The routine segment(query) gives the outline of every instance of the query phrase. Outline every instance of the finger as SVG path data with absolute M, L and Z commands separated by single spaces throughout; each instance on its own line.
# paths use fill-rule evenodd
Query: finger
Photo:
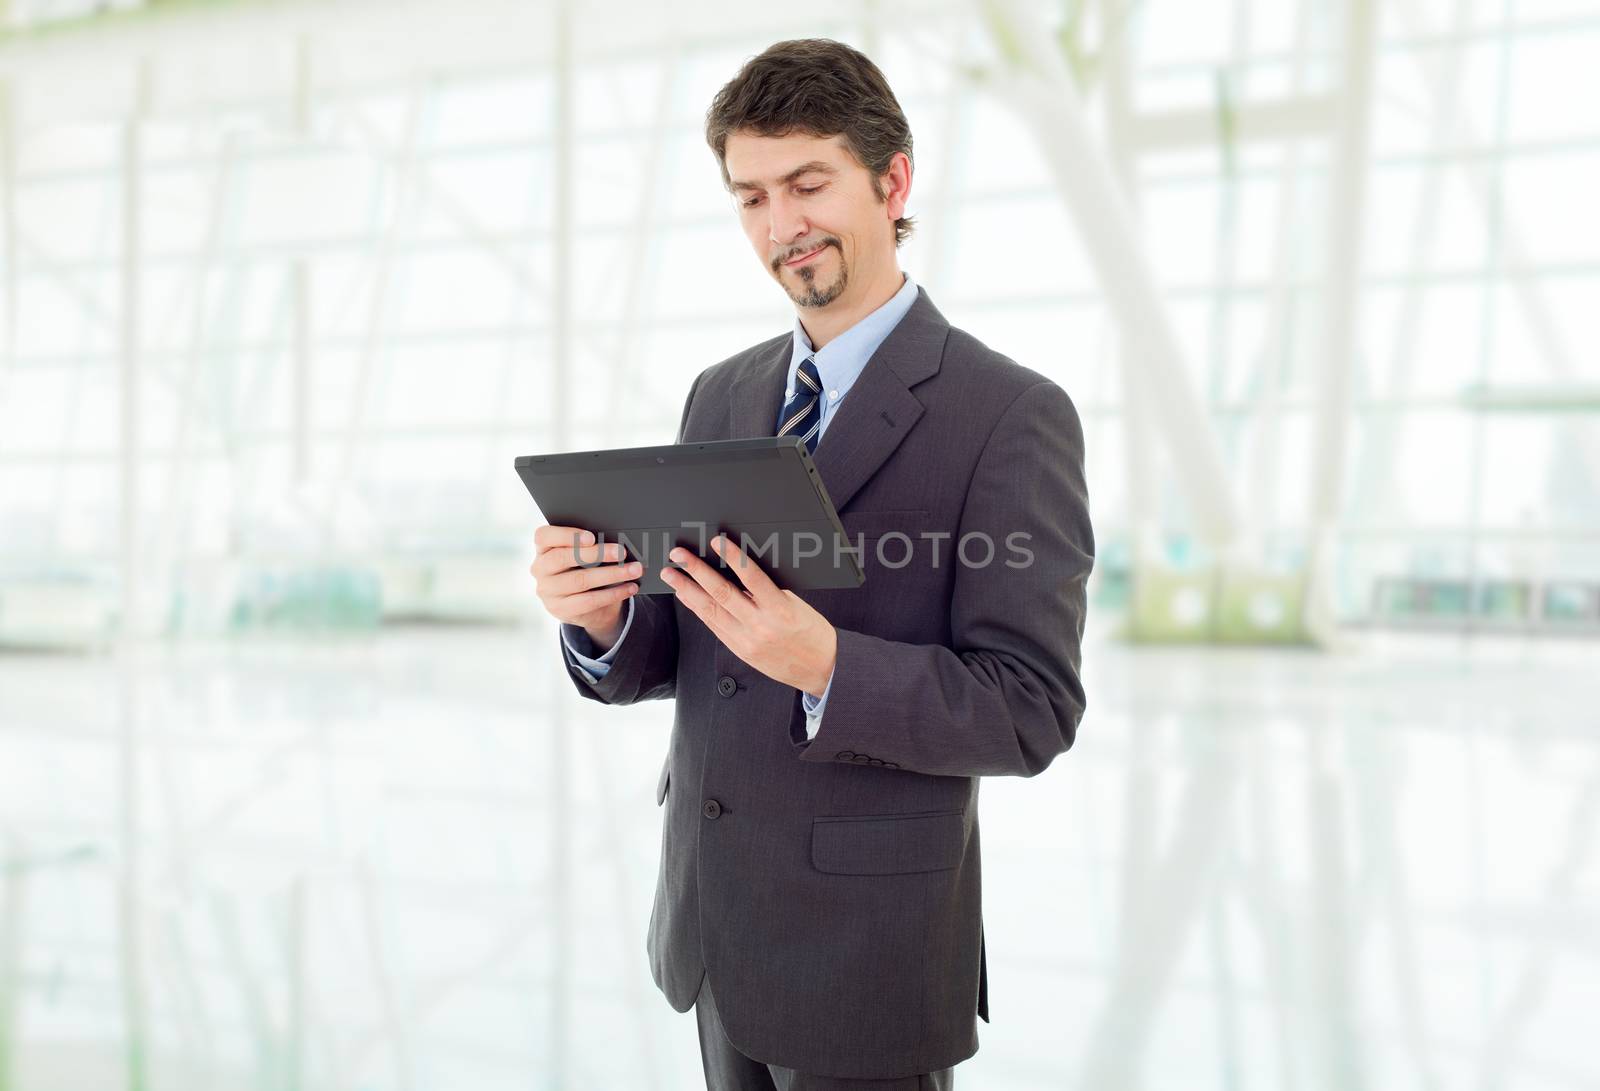
M 755 607 L 739 585 L 724 578 L 710 565 L 692 551 L 679 546 L 669 552 L 669 559 L 681 563 L 684 571 L 710 599 L 732 619 L 743 622 L 753 619 Z
M 581 565 L 590 566 L 623 560 L 626 555 L 621 543 L 596 543 L 591 545 L 570 548 L 559 546 L 540 552 L 529 568 L 536 576 L 555 575 Z
M 594 543 L 596 539 L 593 533 L 583 528 L 560 525 L 545 525 L 537 528 L 535 532 L 535 547 L 541 552 L 563 546 L 571 546 Z
M 642 564 L 636 561 L 623 564 L 612 564 L 589 567 L 576 567 L 557 574 L 548 580 L 551 594 L 558 597 L 576 595 L 598 588 L 636 579 L 643 573 Z
M 725 623 L 729 618 L 692 579 L 687 578 L 678 569 L 664 568 L 659 572 L 681 602 L 705 624 L 707 628 L 719 642 L 733 650 L 736 634 Z
M 745 554 L 741 547 L 727 536 L 720 534 L 712 539 L 711 546 L 733 570 L 736 577 L 758 606 L 769 606 L 776 602 L 779 590 L 768 574 Z
M 689 608 L 726 644 L 731 645 L 732 634 L 743 629 L 740 619 L 718 604 L 706 589 L 678 568 L 664 568 L 661 573 L 663 579 L 678 597 Z M 735 591 L 742 597 L 743 591 Z
M 538 530 L 533 530 L 533 543 L 539 550 L 554 549 L 559 545 L 570 545 L 574 538 L 581 544 L 594 541 L 595 536 L 580 526 L 539 526 Z
M 638 585 L 633 582 L 599 588 L 563 598 L 560 613 L 564 619 L 577 618 L 606 606 L 623 601 L 637 593 Z

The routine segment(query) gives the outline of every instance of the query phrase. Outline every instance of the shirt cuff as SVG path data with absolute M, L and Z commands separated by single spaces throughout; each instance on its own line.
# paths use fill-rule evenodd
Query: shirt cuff
M 580 646 L 593 651 L 593 642 L 583 627 L 563 622 L 560 627 L 562 641 L 573 663 L 590 683 L 595 683 L 609 671 L 612 660 L 628 632 L 634 616 L 634 602 L 631 596 L 627 601 L 625 623 L 618 637 L 604 654 L 594 657 L 578 650 Z
M 802 692 L 801 697 L 802 707 L 806 715 L 807 739 L 814 739 L 819 729 L 824 709 L 831 687 L 833 672 L 830 672 L 829 680 L 820 697 L 813 699 L 810 694 Z

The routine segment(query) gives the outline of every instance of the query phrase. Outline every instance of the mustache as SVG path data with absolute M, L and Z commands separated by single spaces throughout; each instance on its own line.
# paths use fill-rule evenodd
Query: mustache
M 833 237 L 824 237 L 793 246 L 771 259 L 770 263 L 773 270 L 777 271 L 784 263 L 794 258 L 820 248 L 830 246 L 843 250 L 839 240 Z

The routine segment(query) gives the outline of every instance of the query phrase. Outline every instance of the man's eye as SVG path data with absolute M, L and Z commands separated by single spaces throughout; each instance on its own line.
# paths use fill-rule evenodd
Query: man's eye
M 817 192 L 822 188 L 821 184 L 816 186 L 806 187 L 797 187 L 796 192 L 805 195 L 809 195 Z
M 760 200 L 759 196 L 753 196 L 743 200 L 742 203 L 743 207 L 750 208 L 755 206 Z

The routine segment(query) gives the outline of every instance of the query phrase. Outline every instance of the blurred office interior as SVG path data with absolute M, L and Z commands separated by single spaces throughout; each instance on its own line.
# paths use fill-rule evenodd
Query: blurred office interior
M 991 1023 L 957 1079 L 980 1089 L 1573 1089 L 1600 1086 L 1592 1026 L 1600 1003 L 1600 305 L 1600 4 L 1592 0 L 828 0 L 803 5 L 479 0 L 0 0 L 0 1090 L 9 1091 L 684 1089 L 702 1086 L 692 1018 L 673 1014 L 651 984 L 644 948 L 661 828 L 653 791 L 672 714 L 665 703 L 606 710 L 573 694 L 528 571 L 539 514 L 510 467 L 518 454 L 670 442 L 691 380 L 703 368 L 791 326 L 794 310 L 747 247 L 699 126 L 710 97 L 746 58 L 783 37 L 830 36 L 863 48 L 889 76 L 915 133 L 914 234 L 901 259 L 952 322 L 1066 387 L 1083 415 L 1098 554 L 1083 667 L 1090 703 L 1075 746 L 1039 778 L 985 782 L 983 817 Z

